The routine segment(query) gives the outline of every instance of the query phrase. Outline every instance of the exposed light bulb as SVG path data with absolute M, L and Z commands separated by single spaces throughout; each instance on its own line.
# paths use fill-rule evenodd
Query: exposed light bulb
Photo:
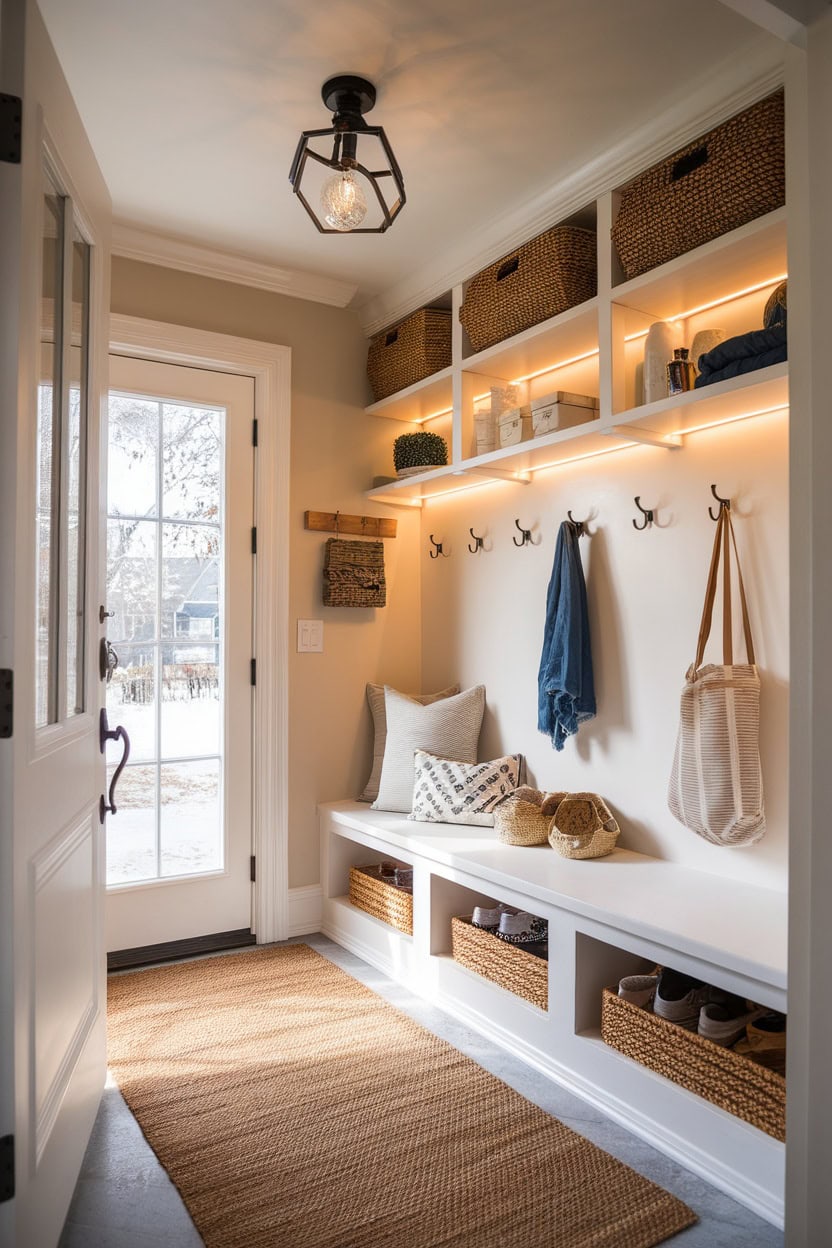
M 341 232 L 351 231 L 362 223 L 367 213 L 367 203 L 361 187 L 355 180 L 352 169 L 347 168 L 330 177 L 324 184 L 321 191 L 321 204 L 326 224 L 332 228 Z

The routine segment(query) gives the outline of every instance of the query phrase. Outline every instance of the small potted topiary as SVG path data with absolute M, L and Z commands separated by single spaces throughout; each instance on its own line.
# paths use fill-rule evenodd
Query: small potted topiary
M 439 435 L 429 432 L 421 431 L 401 435 L 395 439 L 393 447 L 394 465 L 398 476 L 406 476 L 433 467 L 446 465 L 448 461 L 447 445 L 445 439 Z

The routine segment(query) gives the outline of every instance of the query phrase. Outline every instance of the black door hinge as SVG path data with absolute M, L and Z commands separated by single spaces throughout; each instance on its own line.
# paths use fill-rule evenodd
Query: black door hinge
M 256 555 L 257 551 L 257 527 L 253 525 L 251 532 L 251 553 Z
M 10 738 L 13 733 L 13 671 L 9 669 L 0 669 L 0 738 Z
M 252 657 L 251 662 L 251 685 L 256 687 L 256 659 Z
M 13 1198 L 15 1194 L 15 1171 L 14 1136 L 10 1134 L 0 1138 L 0 1203 L 4 1202 Z
M 252 444 L 254 447 L 258 447 L 258 419 L 254 417 L 252 424 Z
M 253 854 L 250 858 L 250 881 L 255 883 L 256 879 L 256 859 Z
M 21 164 L 22 152 L 22 101 L 20 97 L 8 94 L 0 93 L 0 160 L 7 163 Z

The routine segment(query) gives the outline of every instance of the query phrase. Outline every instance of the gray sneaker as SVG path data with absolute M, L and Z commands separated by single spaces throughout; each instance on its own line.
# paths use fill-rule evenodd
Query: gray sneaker
M 747 1024 L 754 1021 L 766 1013 L 766 1010 L 740 997 L 732 997 L 727 1002 L 719 1004 L 711 1002 L 702 1006 L 698 1022 L 698 1034 L 724 1047 L 730 1047 L 745 1034 Z
M 622 978 L 619 983 L 617 996 L 640 1007 L 647 1007 L 655 994 L 659 977 L 658 973 L 642 975 L 633 975 Z
M 731 1000 L 732 995 L 679 972 L 665 968 L 660 973 L 653 1006 L 654 1013 L 659 1017 L 692 1031 L 697 1031 L 702 1007 L 710 1003 L 724 1004 Z

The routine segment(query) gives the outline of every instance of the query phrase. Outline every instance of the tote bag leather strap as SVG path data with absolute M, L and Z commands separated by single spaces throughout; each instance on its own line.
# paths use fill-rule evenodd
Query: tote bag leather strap
M 721 544 L 723 553 L 723 663 L 730 666 L 733 662 L 732 617 L 730 558 L 730 549 L 733 544 L 736 563 L 744 634 L 748 662 L 753 665 L 755 658 L 746 597 L 737 548 L 729 508 L 722 507 L 718 518 L 699 633 L 695 663 L 696 670 L 702 665 L 706 645 L 710 635 L 719 569 Z

